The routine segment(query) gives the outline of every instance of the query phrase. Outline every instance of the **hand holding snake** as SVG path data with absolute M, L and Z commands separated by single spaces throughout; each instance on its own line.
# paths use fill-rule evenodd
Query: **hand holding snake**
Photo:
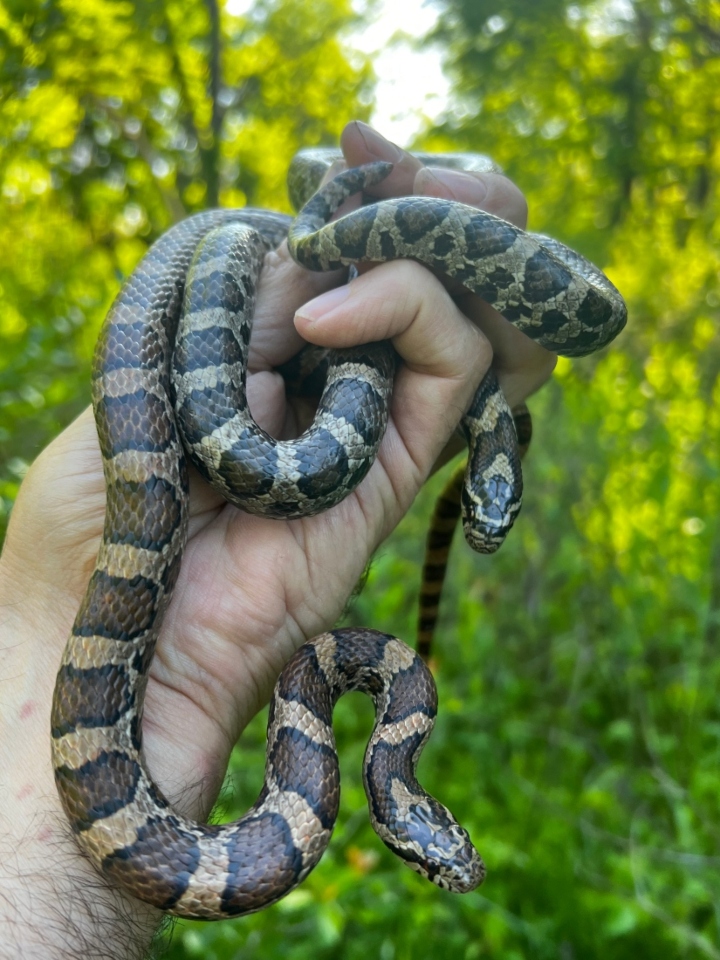
M 460 416 L 490 360 L 491 348 L 428 272 L 413 263 L 387 263 L 353 283 L 353 296 L 329 316 L 321 300 L 303 308 L 296 324 L 306 338 L 325 344 L 347 342 L 348 330 L 356 330 L 357 342 L 392 335 L 405 363 L 397 384 L 388 433 L 379 461 L 360 490 L 330 515 L 285 524 L 243 515 L 224 504 L 195 476 L 192 483 L 190 538 L 178 587 L 164 625 L 149 682 L 144 724 L 147 760 L 160 785 L 185 814 L 206 816 L 219 786 L 232 744 L 248 717 L 265 701 L 280 667 L 298 645 L 333 622 L 373 548 L 398 522 L 455 426 L 450 410 Z M 7 813 L 28 857 L 46 870 L 45 847 L 29 828 L 35 817 L 56 810 L 46 750 L 47 710 L 57 661 L 92 567 L 103 521 L 104 487 L 93 421 L 85 414 L 47 450 L 30 471 L 17 504 L 2 560 L 5 630 L 18 639 L 7 662 L 7 676 L 24 678 L 12 685 L 6 703 L 11 729 L 3 744 L 5 769 L 15 771 L 19 791 L 28 780 L 37 782 L 43 801 L 12 804 Z M 281 251 L 268 257 L 259 300 L 251 360 L 250 400 L 257 417 L 272 432 L 290 430 L 297 411 L 285 407 L 271 366 L 293 353 L 299 342 L 290 322 L 294 311 L 336 281 L 302 271 Z M 514 383 L 511 402 L 517 402 L 548 374 L 553 360 L 533 343 L 516 363 L 496 320 L 485 320 L 500 366 Z M 485 174 L 488 207 L 520 221 L 525 210 L 521 196 L 501 177 Z M 363 144 L 363 132 L 351 127 L 346 138 L 350 164 L 377 159 Z M 403 160 L 393 190 L 410 193 L 419 172 Z M 452 196 L 473 204 L 472 184 L 456 176 Z M 421 176 L 418 187 L 437 193 L 445 188 L 440 180 Z M 44 706 L 26 720 L 29 699 Z M 442 325 L 443 353 L 437 354 L 436 331 Z M 53 828 L 58 846 L 67 842 L 57 824 Z M 354 551 L 344 551 L 350 529 L 354 535 Z M 22 759 L 13 752 L 13 744 L 22 744 Z M 516 335 L 507 330 L 514 351 Z
M 417 656 L 398 639 L 368 629 L 332 631 L 314 638 L 290 660 L 278 680 L 270 708 L 265 779 L 257 801 L 240 819 L 225 825 L 205 824 L 181 815 L 151 778 L 142 744 L 145 692 L 162 622 L 177 582 L 188 537 L 189 459 L 229 502 L 256 516 L 299 520 L 327 511 L 355 491 L 374 463 L 385 433 L 398 357 L 390 338 L 328 353 L 326 382 L 312 425 L 297 439 L 279 440 L 260 428 L 249 412 L 246 384 L 252 324 L 264 257 L 286 239 L 292 257 L 315 272 L 402 259 L 420 263 L 479 295 L 530 337 L 569 356 L 582 356 L 605 345 L 625 326 L 626 308 L 617 290 L 594 265 L 553 239 L 527 233 L 498 217 L 452 201 L 411 196 L 362 205 L 331 223 L 344 203 L 390 176 L 394 164 L 382 161 L 347 170 L 321 186 L 328 154 L 305 154 L 292 164 L 288 181 L 297 207 L 304 203 L 295 220 L 262 209 L 210 210 L 180 222 L 155 243 L 120 291 L 105 319 L 95 351 L 92 376 L 93 404 L 107 487 L 106 517 L 98 557 L 58 670 L 51 717 L 52 756 L 57 789 L 77 841 L 99 870 L 140 899 L 181 916 L 213 920 L 254 912 L 279 900 L 310 873 L 327 847 L 339 808 L 339 769 L 331 723 L 334 704 L 348 689 L 364 690 L 375 703 L 376 719 L 362 769 L 372 825 L 382 840 L 411 867 L 445 889 L 466 893 L 482 882 L 485 868 L 467 833 L 415 777 L 416 763 L 435 722 L 437 699 L 431 674 Z M 513 417 L 494 374 L 488 373 L 460 421 L 469 446 L 467 478 L 462 497 L 465 538 L 481 553 L 498 549 L 521 504 L 521 481 Z M 447 156 L 446 163 L 486 167 L 486 158 Z M 421 155 L 422 162 L 435 167 L 438 155 Z M 339 292 L 351 300 L 352 287 Z

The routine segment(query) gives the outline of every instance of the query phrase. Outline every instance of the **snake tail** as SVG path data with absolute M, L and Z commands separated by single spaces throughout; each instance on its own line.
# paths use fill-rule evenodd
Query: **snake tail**
M 435 504 L 426 540 L 424 563 L 422 568 L 417 637 L 417 652 L 426 663 L 430 659 L 432 646 L 451 546 L 461 513 L 461 499 L 467 464 L 464 460 L 452 473 Z
M 339 807 L 339 769 L 331 721 L 334 704 L 347 690 L 365 691 L 375 702 L 376 720 L 365 756 L 363 774 L 372 825 L 385 844 L 411 867 L 440 887 L 464 893 L 481 884 L 486 870 L 467 834 L 445 807 L 423 790 L 415 776 L 416 763 L 435 722 L 437 695 L 430 672 L 411 649 L 395 638 L 372 630 L 347 628 L 323 634 L 302 646 L 286 665 L 278 681 L 269 713 L 265 780 L 257 802 L 240 820 L 224 825 L 196 823 L 176 814 L 144 772 L 135 727 L 118 720 L 113 743 L 96 742 L 111 703 L 116 714 L 123 710 L 110 685 L 95 718 L 88 711 L 72 730 L 61 730 L 63 712 L 75 705 L 66 702 L 89 691 L 68 687 L 57 696 L 53 720 L 65 761 L 55 773 L 65 808 L 83 849 L 108 877 L 147 903 L 182 917 L 211 920 L 253 913 L 279 900 L 300 883 L 317 864 L 329 842 Z M 77 766 L 72 758 L 78 739 L 97 744 Z

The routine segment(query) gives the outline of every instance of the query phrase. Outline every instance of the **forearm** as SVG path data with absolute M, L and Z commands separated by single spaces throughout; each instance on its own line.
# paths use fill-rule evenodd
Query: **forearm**
M 159 913 L 127 898 L 120 892 L 107 886 L 91 865 L 81 857 L 57 804 L 46 796 L 41 801 L 23 800 L 24 815 L 10 824 L 5 813 L 0 822 L 3 838 L 0 848 L 0 918 L 3 926 L 0 935 L 0 957 L 9 960 L 64 960 L 77 957 L 133 960 L 148 956 L 152 939 L 162 921 Z M 19 802 L 9 816 L 19 817 Z
M 0 649 L 2 653 L 2 732 L 0 739 L 0 952 L 1 958 L 24 960 L 66 958 L 144 958 L 162 919 L 157 912 L 110 888 L 78 849 L 62 810 L 55 788 L 50 759 L 50 706 L 53 682 L 63 642 L 58 623 L 42 616 L 42 601 L 34 602 L 21 587 L 9 557 L 0 558 Z

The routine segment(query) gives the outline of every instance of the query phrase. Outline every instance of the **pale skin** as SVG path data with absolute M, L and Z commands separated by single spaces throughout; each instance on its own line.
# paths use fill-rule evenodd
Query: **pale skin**
M 373 551 L 398 523 L 447 446 L 482 377 L 493 362 L 510 405 L 520 403 L 549 377 L 556 360 L 472 295 L 458 291 L 453 299 L 441 281 L 415 262 L 401 261 L 376 266 L 337 291 L 342 276 L 308 273 L 294 264 L 284 246 L 266 257 L 251 347 L 250 404 L 261 425 L 279 435 L 292 435 L 301 412 L 286 405 L 282 382 L 271 369 L 298 350 L 303 339 L 329 348 L 391 338 L 403 362 L 396 380 L 389 425 L 376 463 L 356 492 L 334 509 L 311 519 L 284 522 L 251 517 L 224 503 L 197 475 L 192 477 L 190 533 L 178 585 L 163 626 L 148 683 L 143 729 L 147 765 L 161 788 L 186 815 L 206 817 L 222 783 L 231 749 L 245 724 L 267 700 L 283 664 L 301 644 L 334 624 Z M 0 562 L 1 719 L 0 892 L 0 957 L 141 957 L 162 919 L 158 912 L 107 886 L 79 853 L 65 823 L 55 791 L 49 751 L 50 703 L 59 659 L 95 562 L 103 525 L 105 498 L 101 459 L 92 414 L 87 410 L 36 459 L 21 488 Z M 485 209 L 524 227 L 527 207 L 519 190 L 502 176 L 426 169 L 362 123 L 346 126 L 342 142 L 348 166 L 383 158 L 396 163 L 392 174 L 374 190 L 379 197 L 416 194 L 445 197 Z

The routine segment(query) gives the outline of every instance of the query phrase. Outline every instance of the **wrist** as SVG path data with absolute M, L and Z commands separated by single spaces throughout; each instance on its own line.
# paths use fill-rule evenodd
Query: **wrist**
M 2 735 L 0 739 L 0 838 L 0 917 L 3 922 L 1 958 L 74 958 L 81 954 L 119 957 L 142 957 L 163 918 L 159 912 L 125 896 L 120 890 L 111 889 L 77 847 L 57 796 L 50 757 L 50 706 L 55 676 L 65 638 L 54 617 L 45 617 L 14 576 L 9 553 L 0 558 L 0 648 L 3 652 Z
M 18 799 L 0 818 L 0 826 L 4 839 L 0 885 L 0 917 L 3 933 L 0 957 L 9 960 L 64 960 L 84 955 L 127 960 L 144 957 L 162 922 L 161 912 L 129 898 L 120 890 L 110 887 L 79 851 L 55 795 L 55 785 L 38 776 L 33 782 L 34 791 L 29 791 L 30 782 L 26 779 L 20 791 L 10 791 Z

